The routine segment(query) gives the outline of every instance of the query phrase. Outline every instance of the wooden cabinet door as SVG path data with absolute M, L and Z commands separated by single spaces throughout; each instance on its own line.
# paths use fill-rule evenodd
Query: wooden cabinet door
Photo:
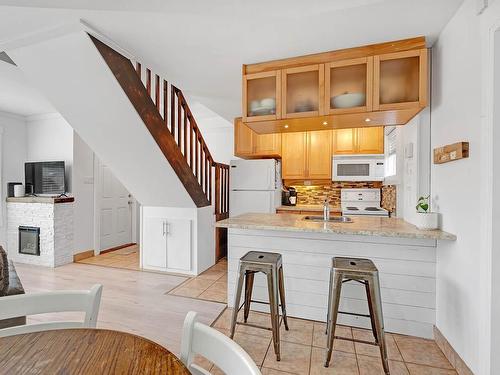
M 307 177 L 311 179 L 330 179 L 332 170 L 331 168 L 332 158 L 332 154 L 331 150 L 332 144 L 332 130 L 324 130 L 322 131 L 312 131 L 307 133 Z
M 254 134 L 253 130 L 248 127 L 243 123 L 241 118 L 236 118 L 234 124 L 234 152 L 236 156 L 245 158 L 252 155 L 254 148 L 253 142 Z
M 366 127 L 356 129 L 357 133 L 357 153 L 364 154 L 384 154 L 384 127 Z
M 338 61 L 325 64 L 325 102 L 324 107 L 326 113 L 333 114 L 368 112 L 372 111 L 373 85 L 373 57 L 363 57 L 354 59 Z M 339 100 L 343 94 L 365 94 L 364 100 L 356 106 L 346 107 L 347 103 L 335 103 Z M 336 105 L 342 105 L 337 108 Z
M 267 121 L 280 119 L 281 109 L 281 70 L 272 71 L 243 75 L 243 92 L 242 98 L 243 122 L 263 121 Z
M 255 156 L 270 157 L 277 157 L 281 156 L 281 133 L 277 133 L 273 134 L 254 134 L 254 152 Z
M 392 110 L 412 108 L 424 108 L 427 104 L 428 76 L 428 51 L 425 47 L 424 49 L 398 52 L 374 56 L 373 64 L 374 68 L 373 83 L 373 110 Z
M 307 158 L 307 132 L 298 132 L 294 133 L 282 133 L 282 179 L 301 179 L 306 178 Z
M 348 128 L 350 129 L 338 129 L 334 130 L 333 139 L 333 154 L 338 155 L 348 154 L 352 154 L 356 153 L 356 138 L 357 134 L 356 129 Z
M 324 64 L 313 65 L 283 69 L 281 83 L 282 87 L 281 104 L 282 102 L 281 119 L 290 118 L 313 117 L 324 114 Z

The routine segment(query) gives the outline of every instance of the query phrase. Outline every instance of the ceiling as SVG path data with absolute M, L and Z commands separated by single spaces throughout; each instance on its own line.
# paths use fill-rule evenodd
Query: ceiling
M 45 28 L 82 19 L 143 61 L 161 69 L 160 73 L 207 107 L 229 120 L 241 114 L 241 64 L 263 61 L 424 35 L 430 46 L 464 0 L 318 0 L 314 1 L 292 0 L 211 0 L 124 0 L 120 2 L 109 0 L 0 0 L 0 41 Z
M 40 92 L 30 86 L 20 69 L 15 66 L 0 60 L 0 111 L 7 112 L 23 116 L 27 116 L 55 112 L 53 107 Z

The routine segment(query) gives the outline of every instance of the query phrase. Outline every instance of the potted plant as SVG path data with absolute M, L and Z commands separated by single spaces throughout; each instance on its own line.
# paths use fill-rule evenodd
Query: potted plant
M 430 205 L 429 204 L 429 195 L 425 197 L 422 196 L 418 199 L 416 207 L 417 212 L 416 219 L 416 225 L 419 229 L 424 230 L 429 230 L 438 229 L 438 214 L 434 212 L 429 212 Z

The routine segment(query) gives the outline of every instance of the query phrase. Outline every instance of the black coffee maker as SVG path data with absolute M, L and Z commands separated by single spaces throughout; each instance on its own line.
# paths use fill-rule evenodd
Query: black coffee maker
M 296 189 L 292 187 L 288 187 L 284 186 L 282 192 L 282 205 L 287 206 L 295 206 L 297 203 L 297 194 Z

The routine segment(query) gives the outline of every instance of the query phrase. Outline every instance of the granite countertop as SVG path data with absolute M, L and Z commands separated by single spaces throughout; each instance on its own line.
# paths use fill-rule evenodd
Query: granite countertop
M 267 230 L 318 233 L 326 233 L 352 235 L 423 239 L 446 240 L 456 240 L 456 236 L 452 234 L 439 230 L 420 230 L 413 225 L 401 219 L 384 217 L 352 217 L 352 223 L 329 223 L 305 221 L 302 216 L 297 215 L 277 214 L 249 213 L 216 222 L 216 227 L 255 230 Z
M 276 208 L 280 210 L 299 211 L 323 211 L 323 205 L 301 205 L 299 204 L 295 206 L 285 206 L 283 205 Z M 342 212 L 341 208 L 337 206 L 330 206 L 330 212 Z
M 8 202 L 15 203 L 47 203 L 52 204 L 63 203 L 67 203 L 74 202 L 74 197 L 60 197 L 38 196 L 26 196 L 24 197 L 9 197 L 5 200 Z

